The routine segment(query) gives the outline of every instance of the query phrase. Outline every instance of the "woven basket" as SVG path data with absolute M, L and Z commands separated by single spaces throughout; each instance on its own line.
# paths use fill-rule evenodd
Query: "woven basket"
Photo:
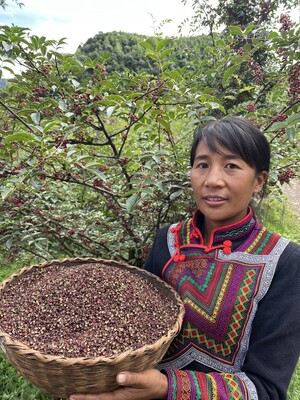
M 118 372 L 126 370 L 139 372 L 156 366 L 163 357 L 173 339 L 180 331 L 184 315 L 184 306 L 177 292 L 169 285 L 154 275 L 141 269 L 114 261 L 92 258 L 72 258 L 74 259 L 54 260 L 42 264 L 24 268 L 4 281 L 0 287 L 0 298 L 8 286 L 23 275 L 28 273 L 35 268 L 46 268 L 54 264 L 60 264 L 64 266 L 70 266 L 75 264 L 96 263 L 101 263 L 102 265 L 115 266 L 126 269 L 133 273 L 137 273 L 157 287 L 168 299 L 172 299 L 179 307 L 174 326 L 169 327 L 167 334 L 157 339 L 155 343 L 135 350 L 131 350 L 109 357 L 87 358 L 67 358 L 48 355 L 32 349 L 20 342 L 15 340 L 0 328 L 0 344 L 9 361 L 24 378 L 43 391 L 54 397 L 67 398 L 73 393 L 99 393 L 116 389 L 117 385 L 115 379 Z

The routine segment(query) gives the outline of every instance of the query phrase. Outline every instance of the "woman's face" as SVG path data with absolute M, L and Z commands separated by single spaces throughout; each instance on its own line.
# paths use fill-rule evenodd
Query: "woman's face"
M 198 209 L 204 214 L 206 233 L 210 233 L 214 229 L 223 226 L 231 224 L 243 218 L 247 215 L 247 209 L 253 193 L 260 191 L 267 176 L 267 172 L 258 173 L 237 155 L 224 148 L 220 147 L 220 154 L 211 151 L 204 142 L 200 142 L 197 147 L 195 157 L 190 176 L 195 199 Z

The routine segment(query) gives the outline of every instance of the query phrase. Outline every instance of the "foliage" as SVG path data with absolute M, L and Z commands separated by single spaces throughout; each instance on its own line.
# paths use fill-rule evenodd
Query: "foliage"
M 25 399 L 28 400 L 46 400 L 51 398 L 45 394 L 26 381 L 26 380 L 17 373 L 13 366 L 9 364 L 2 352 L 0 354 L 0 382 L 1 400 Z
M 77 56 L 61 52 L 65 40 L 55 41 L 33 35 L 25 28 L 2 26 L 0 32 L 2 67 L 14 76 L 1 92 L 0 101 L 1 118 L 0 171 L 1 187 L 0 242 L 2 252 L 13 259 L 23 252 L 38 260 L 74 256 L 92 256 L 119 259 L 142 267 L 155 231 L 160 226 L 185 217 L 194 208 L 188 177 L 188 153 L 195 129 L 207 122 L 225 114 L 245 115 L 262 127 L 271 143 L 274 155 L 269 190 L 273 192 L 299 172 L 299 153 L 298 149 L 300 114 L 298 26 L 268 31 L 252 25 L 244 29 L 231 25 L 222 35 L 215 33 L 207 38 L 203 58 L 196 56 L 203 47 L 203 40 L 195 42 L 195 50 L 190 53 L 189 68 L 178 60 L 178 43 L 170 38 L 150 37 L 140 42 L 145 54 L 154 64 L 157 72 L 154 76 L 143 69 L 135 72 L 126 67 L 123 71 L 107 70 L 107 55 L 100 52 L 97 58 Z M 253 58 L 263 47 L 269 54 L 263 66 Z
M 7 0 L 0 0 L 0 8 L 1 6 L 4 10 L 7 5 Z M 21 8 L 21 7 L 25 5 L 18 0 L 10 0 L 15 3 Z
M 147 71 L 150 74 L 157 74 L 158 71 L 153 60 L 145 55 L 145 50 L 138 44 L 142 41 L 146 40 L 147 36 L 130 33 L 118 32 L 112 32 L 106 33 L 100 32 L 92 38 L 88 39 L 86 43 L 80 45 L 76 52 L 79 59 L 84 60 L 87 56 L 93 59 L 97 59 L 101 53 L 103 62 L 105 62 L 107 72 L 111 73 L 112 71 L 123 72 L 126 68 L 133 72 L 137 72 L 143 69 Z
M 45 394 L 23 379 L 9 363 L 6 359 L 3 353 L 0 352 L 0 391 L 2 400 L 14 400 L 18 398 L 29 400 L 50 400 L 50 397 Z M 280 202 L 276 200 L 269 209 L 269 219 L 265 222 L 269 228 L 273 227 L 269 225 L 269 221 L 278 220 L 276 216 L 280 214 L 282 218 L 283 224 L 280 223 L 275 225 L 275 231 L 283 235 L 286 232 L 281 229 L 286 226 L 290 226 L 291 232 L 296 231 L 298 222 L 291 220 L 293 214 L 289 211 L 285 201 Z M 299 400 L 300 376 L 300 363 L 298 363 L 289 387 L 287 400 Z M 23 260 L 8 267 L 1 265 L 0 272 L 0 281 L 1 281 L 10 275 L 16 270 L 23 266 L 29 260 Z M 284 208 L 285 212 L 281 214 L 281 213 Z
M 299 220 L 293 211 L 288 207 L 286 198 L 278 193 L 277 193 L 264 200 L 259 208 L 259 212 L 258 213 L 261 221 L 266 227 L 272 231 L 280 233 L 283 236 L 295 242 L 300 244 Z
M 208 36 L 189 38 L 135 37 L 131 45 L 123 34 L 112 34 L 105 42 L 105 35 L 99 34 L 105 46 L 96 49 L 94 42 L 81 47 L 76 55 L 62 53 L 64 40 L 56 41 L 33 35 L 25 28 L 2 26 L 0 30 L 0 55 L 3 69 L 13 76 L 0 93 L 0 194 L 0 246 L 3 258 L 16 267 L 46 259 L 73 256 L 91 256 L 119 259 L 141 266 L 158 227 L 187 216 L 194 207 L 188 177 L 188 151 L 196 128 L 225 114 L 245 115 L 258 124 L 269 139 L 273 152 L 273 163 L 269 183 L 269 198 L 277 197 L 282 184 L 299 175 L 299 126 L 300 122 L 299 51 L 299 28 L 282 20 L 280 28 L 267 29 L 253 24 L 245 26 L 230 26 L 220 35 L 211 28 Z M 20 398 L 46 400 L 46 396 L 18 376 L 0 354 L 0 392 L 3 399 Z M 289 400 L 299 400 L 299 367 L 289 388 Z M 266 226 L 274 203 L 263 216 Z M 12 271 L 1 266 L 1 279 Z
M 267 27 L 273 23 L 279 11 L 282 11 L 282 7 L 286 13 L 299 6 L 299 0 L 246 0 L 219 0 L 213 3 L 208 0 L 182 0 L 183 4 L 191 3 L 194 13 L 190 21 L 186 21 L 181 25 L 189 23 L 192 31 L 196 32 L 204 26 L 211 32 L 221 26 L 224 28 L 233 25 L 244 28 L 250 25 L 255 25 Z
M 103 62 L 108 73 L 115 72 L 123 73 L 127 68 L 132 72 L 146 71 L 151 76 L 159 76 L 160 72 L 156 62 L 156 59 L 148 56 L 142 42 L 147 42 L 147 36 L 123 32 L 110 32 L 106 33 L 100 32 L 92 38 L 88 39 L 87 42 L 79 46 L 76 52 L 76 56 L 82 61 L 88 57 L 93 60 L 98 59 L 100 54 Z M 193 37 L 170 38 L 165 45 L 164 52 L 164 59 L 170 63 L 168 68 L 176 69 L 184 67 L 195 70 L 195 61 L 199 62 L 205 59 L 205 47 L 211 44 L 211 40 L 206 34 Z

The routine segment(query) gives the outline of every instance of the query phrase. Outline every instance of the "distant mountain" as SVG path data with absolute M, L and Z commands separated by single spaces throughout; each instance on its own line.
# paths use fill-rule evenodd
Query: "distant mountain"
M 120 72 L 127 68 L 133 72 L 137 72 L 144 70 L 150 74 L 156 75 L 158 71 L 156 66 L 154 60 L 146 56 L 146 51 L 144 47 L 140 46 L 141 42 L 146 40 L 149 37 L 142 35 L 115 31 L 107 33 L 100 32 L 92 38 L 88 39 L 84 44 L 80 45 L 76 51 L 76 55 L 81 59 L 88 57 L 92 59 L 104 60 L 104 64 L 108 73 L 114 71 Z M 167 58 L 175 68 L 184 67 L 193 68 L 193 63 L 202 61 L 205 55 L 205 47 L 212 44 L 209 36 L 205 35 L 190 37 L 170 38 L 170 45 L 175 48 Z

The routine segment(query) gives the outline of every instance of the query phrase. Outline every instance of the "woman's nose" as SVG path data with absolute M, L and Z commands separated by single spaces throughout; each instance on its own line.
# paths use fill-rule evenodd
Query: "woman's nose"
M 205 185 L 208 186 L 224 186 L 225 182 L 224 181 L 223 171 L 221 169 L 217 168 L 209 168 L 207 171 L 205 182 Z

